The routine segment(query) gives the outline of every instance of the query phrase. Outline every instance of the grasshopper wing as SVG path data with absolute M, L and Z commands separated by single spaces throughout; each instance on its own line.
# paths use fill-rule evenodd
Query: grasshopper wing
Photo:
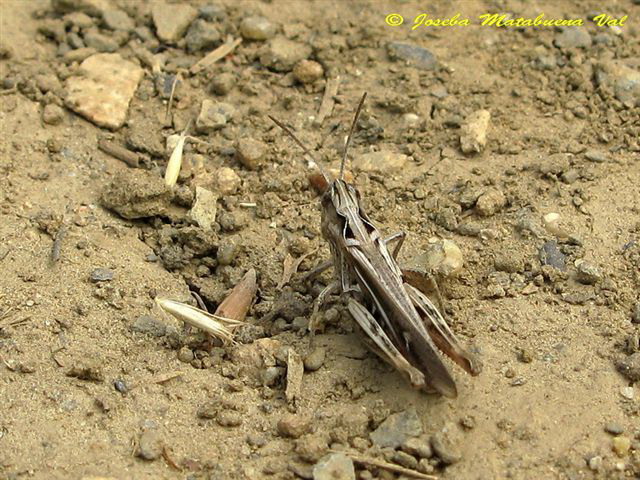
M 440 313 L 430 300 L 422 292 L 406 282 L 404 286 L 421 318 L 422 318 L 429 335 L 438 348 L 468 373 L 475 376 L 481 372 L 482 368 L 481 364 L 477 358 L 465 350 L 457 339 Z

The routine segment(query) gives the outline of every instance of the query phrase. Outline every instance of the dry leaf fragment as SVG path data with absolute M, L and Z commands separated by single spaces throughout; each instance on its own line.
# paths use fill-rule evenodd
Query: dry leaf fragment
M 246 315 L 255 297 L 257 291 L 256 274 L 255 269 L 250 269 L 242 278 L 238 284 L 233 288 L 231 292 L 220 304 L 216 310 L 215 315 L 217 316 L 242 322 L 246 317 Z

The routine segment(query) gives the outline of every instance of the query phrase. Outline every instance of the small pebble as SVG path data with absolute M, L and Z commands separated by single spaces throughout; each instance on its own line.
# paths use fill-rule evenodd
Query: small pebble
M 232 90 L 235 85 L 236 81 L 236 77 L 231 73 L 227 72 L 223 72 L 212 79 L 210 87 L 212 92 L 218 95 L 226 95 Z
M 290 72 L 298 62 L 307 58 L 311 55 L 312 51 L 310 44 L 294 41 L 282 36 L 277 36 L 268 41 L 267 45 L 263 48 L 259 59 L 261 64 L 265 67 L 269 68 L 278 72 Z
M 621 359 L 617 362 L 617 368 L 619 372 L 632 382 L 636 382 L 640 381 L 640 351 L 631 355 L 625 357 Z
M 277 429 L 279 434 L 284 437 L 294 438 L 298 438 L 309 431 L 310 427 L 310 423 L 308 419 L 300 415 L 290 414 L 286 414 L 277 422 Z
M 482 109 L 474 112 L 467 117 L 461 128 L 460 141 L 461 150 L 465 153 L 478 153 L 482 151 L 486 145 L 487 141 L 487 133 L 489 126 L 491 115 L 489 111 Z
M 166 333 L 167 327 L 164 322 L 152 316 L 144 315 L 137 318 L 131 327 L 132 330 L 141 333 L 143 333 L 158 337 L 163 337 Z
M 310 434 L 302 436 L 302 437 L 296 441 L 295 451 L 300 457 L 303 460 L 310 463 L 314 463 L 327 454 L 328 444 L 326 435 L 320 434 Z
M 629 386 L 625 387 L 621 387 L 620 392 L 621 396 L 629 400 L 633 400 L 635 395 L 634 388 Z
M 435 273 L 444 277 L 454 276 L 463 270 L 464 260 L 462 252 L 456 243 L 450 240 L 445 239 L 429 245 L 426 250 L 424 256 L 424 265 L 428 272 Z
M 178 352 L 177 357 L 179 361 L 186 363 L 190 363 L 194 358 L 194 354 L 192 350 L 188 347 L 187 346 L 183 346 Z
M 434 70 L 438 64 L 436 57 L 432 52 L 425 48 L 414 44 L 399 42 L 391 42 L 387 44 L 387 53 L 392 60 L 399 60 L 410 63 L 412 65 L 421 70 Z
M 136 455 L 145 460 L 151 461 L 155 460 L 161 456 L 163 448 L 163 443 L 157 432 L 151 430 L 143 432 L 139 439 Z
M 263 142 L 250 139 L 241 139 L 236 146 L 237 159 L 249 170 L 254 170 L 263 164 L 266 151 L 266 146 Z
M 313 480 L 355 480 L 355 468 L 353 462 L 349 457 L 342 453 L 331 453 L 318 461 L 313 469 Z
M 186 35 L 185 39 L 187 46 L 187 50 L 190 52 L 196 52 L 202 50 L 211 50 L 219 44 L 221 39 L 221 35 L 216 26 L 211 23 L 198 19 L 192 23 Z
M 593 285 L 600 281 L 603 277 L 599 269 L 594 265 L 586 261 L 579 260 L 576 261 L 577 273 L 577 280 L 581 283 L 589 285 Z
M 608 161 L 608 157 L 603 153 L 599 151 L 594 150 L 590 150 L 584 153 L 585 158 L 591 161 L 598 163 L 603 163 Z
M 240 25 L 240 32 L 243 38 L 247 40 L 263 41 L 272 38 L 275 34 L 276 29 L 274 24 L 266 18 L 259 16 L 251 16 L 243 19 Z
M 234 241 L 224 240 L 218 247 L 217 253 L 216 257 L 218 264 L 224 266 L 232 264 L 234 260 L 238 250 L 237 245 Z
M 114 273 L 112 270 L 105 268 L 96 268 L 91 272 L 90 276 L 90 280 L 95 283 L 102 282 L 111 281 L 114 277 Z
M 589 457 L 588 463 L 589 469 L 593 471 L 597 471 L 601 468 L 603 463 L 603 459 L 601 456 L 597 455 L 590 458 Z
M 627 455 L 630 449 L 631 445 L 631 439 L 627 437 L 623 436 L 618 436 L 612 439 L 612 447 L 614 451 L 619 457 L 623 457 Z
M 624 433 L 624 428 L 623 426 L 619 424 L 614 422 L 611 422 L 606 424 L 604 428 L 606 432 L 616 436 L 621 434 Z
M 423 433 L 422 424 L 414 407 L 405 411 L 389 415 L 370 435 L 370 437 L 374 445 L 383 448 L 387 447 L 398 448 L 411 437 L 417 437 Z
M 227 427 L 236 427 L 242 425 L 242 417 L 240 413 L 230 410 L 223 410 L 218 413 L 217 418 L 217 422 L 220 426 Z
M 204 99 L 201 106 L 200 112 L 196 120 L 196 130 L 201 133 L 210 133 L 223 128 L 226 124 L 232 120 L 235 113 L 235 107 L 232 105 L 227 103 L 214 101 L 209 99 Z
M 235 193 L 241 185 L 241 179 L 236 172 L 232 168 L 226 167 L 221 167 L 216 173 L 217 188 L 218 192 L 222 195 L 230 195 Z
M 562 271 L 566 270 L 565 260 L 565 256 L 559 249 L 558 243 L 555 241 L 549 241 L 544 243 L 540 250 L 539 255 L 540 262 L 544 265 L 548 265 L 558 270 Z
M 125 381 L 121 379 L 116 379 L 113 384 L 114 384 L 114 388 L 119 392 L 123 394 L 126 394 L 129 390 L 127 385 Z
M 392 461 L 395 463 L 409 469 L 415 470 L 418 466 L 418 462 L 415 457 L 403 451 L 397 451 L 393 454 Z
M 43 122 L 50 125 L 58 125 L 63 122 L 64 116 L 64 110 L 60 106 L 53 104 L 49 104 L 44 107 L 42 115 Z
M 631 320 L 633 323 L 640 324 L 640 301 L 639 301 L 635 303 L 631 317 Z
M 325 360 L 326 354 L 326 350 L 321 347 L 317 347 L 308 355 L 304 359 L 304 366 L 305 370 L 310 371 L 316 371 L 321 368 Z
M 298 81 L 303 84 L 313 83 L 314 82 L 323 76 L 324 72 L 322 65 L 317 62 L 310 60 L 302 60 L 295 65 L 293 71 L 294 78 Z
M 449 465 L 458 462 L 461 458 L 461 454 L 450 445 L 446 444 L 441 434 L 436 434 L 431 437 L 431 445 L 435 454 L 441 459 L 444 464 Z
M 127 13 L 121 10 L 117 9 L 110 8 L 106 9 L 102 12 L 102 19 L 104 23 L 108 28 L 112 30 L 116 30 L 129 31 L 135 29 L 135 23 Z
M 413 437 L 408 439 L 401 445 L 401 449 L 405 452 L 411 455 L 415 456 L 419 458 L 431 458 L 433 455 L 433 451 L 430 443 L 428 438 L 424 437 Z
M 500 210 L 506 205 L 506 196 L 499 190 L 491 189 L 478 197 L 475 208 L 478 213 L 482 216 L 492 216 Z

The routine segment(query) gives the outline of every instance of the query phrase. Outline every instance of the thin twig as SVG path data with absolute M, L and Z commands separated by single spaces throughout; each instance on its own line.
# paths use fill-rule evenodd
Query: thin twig
M 67 229 L 63 224 L 57 231 L 54 237 L 54 241 L 52 246 L 51 257 L 51 262 L 54 263 L 58 261 L 60 257 L 62 243 L 67 233 Z
M 220 46 L 208 54 L 196 63 L 190 68 L 190 73 L 195 74 L 215 63 L 223 58 L 233 51 L 242 41 L 241 37 L 233 41 L 230 37 L 225 44 Z
M 129 166 L 135 168 L 139 167 L 140 158 L 138 154 L 114 142 L 104 139 L 98 140 L 98 147 L 99 149 L 115 158 L 124 162 Z
M 431 475 L 422 473 L 415 470 L 403 467 L 370 457 L 362 456 L 348 451 L 344 452 L 338 451 L 336 449 L 335 453 L 343 453 L 348 456 L 356 463 L 373 466 L 379 468 L 412 477 L 424 480 L 438 480 L 438 477 Z
M 327 80 L 323 97 L 319 111 L 314 123 L 315 125 L 320 126 L 326 117 L 330 115 L 335 104 L 335 97 L 337 94 L 340 83 L 340 76 L 335 77 Z
M 165 123 L 167 122 L 170 114 L 175 92 L 177 85 L 181 79 L 180 73 L 178 72 L 175 76 L 173 81 L 169 99 L 167 105 L 167 107 L 165 115 Z

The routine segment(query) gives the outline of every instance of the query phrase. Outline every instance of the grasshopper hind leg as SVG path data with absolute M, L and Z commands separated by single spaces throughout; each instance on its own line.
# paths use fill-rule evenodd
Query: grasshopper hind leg
M 399 351 L 370 312 L 361 304 L 352 298 L 349 298 L 348 305 L 349 311 L 358 325 L 362 328 L 373 344 L 372 350 L 380 357 L 398 370 L 406 374 L 414 387 L 427 391 L 431 391 L 423 373 L 409 363 Z

